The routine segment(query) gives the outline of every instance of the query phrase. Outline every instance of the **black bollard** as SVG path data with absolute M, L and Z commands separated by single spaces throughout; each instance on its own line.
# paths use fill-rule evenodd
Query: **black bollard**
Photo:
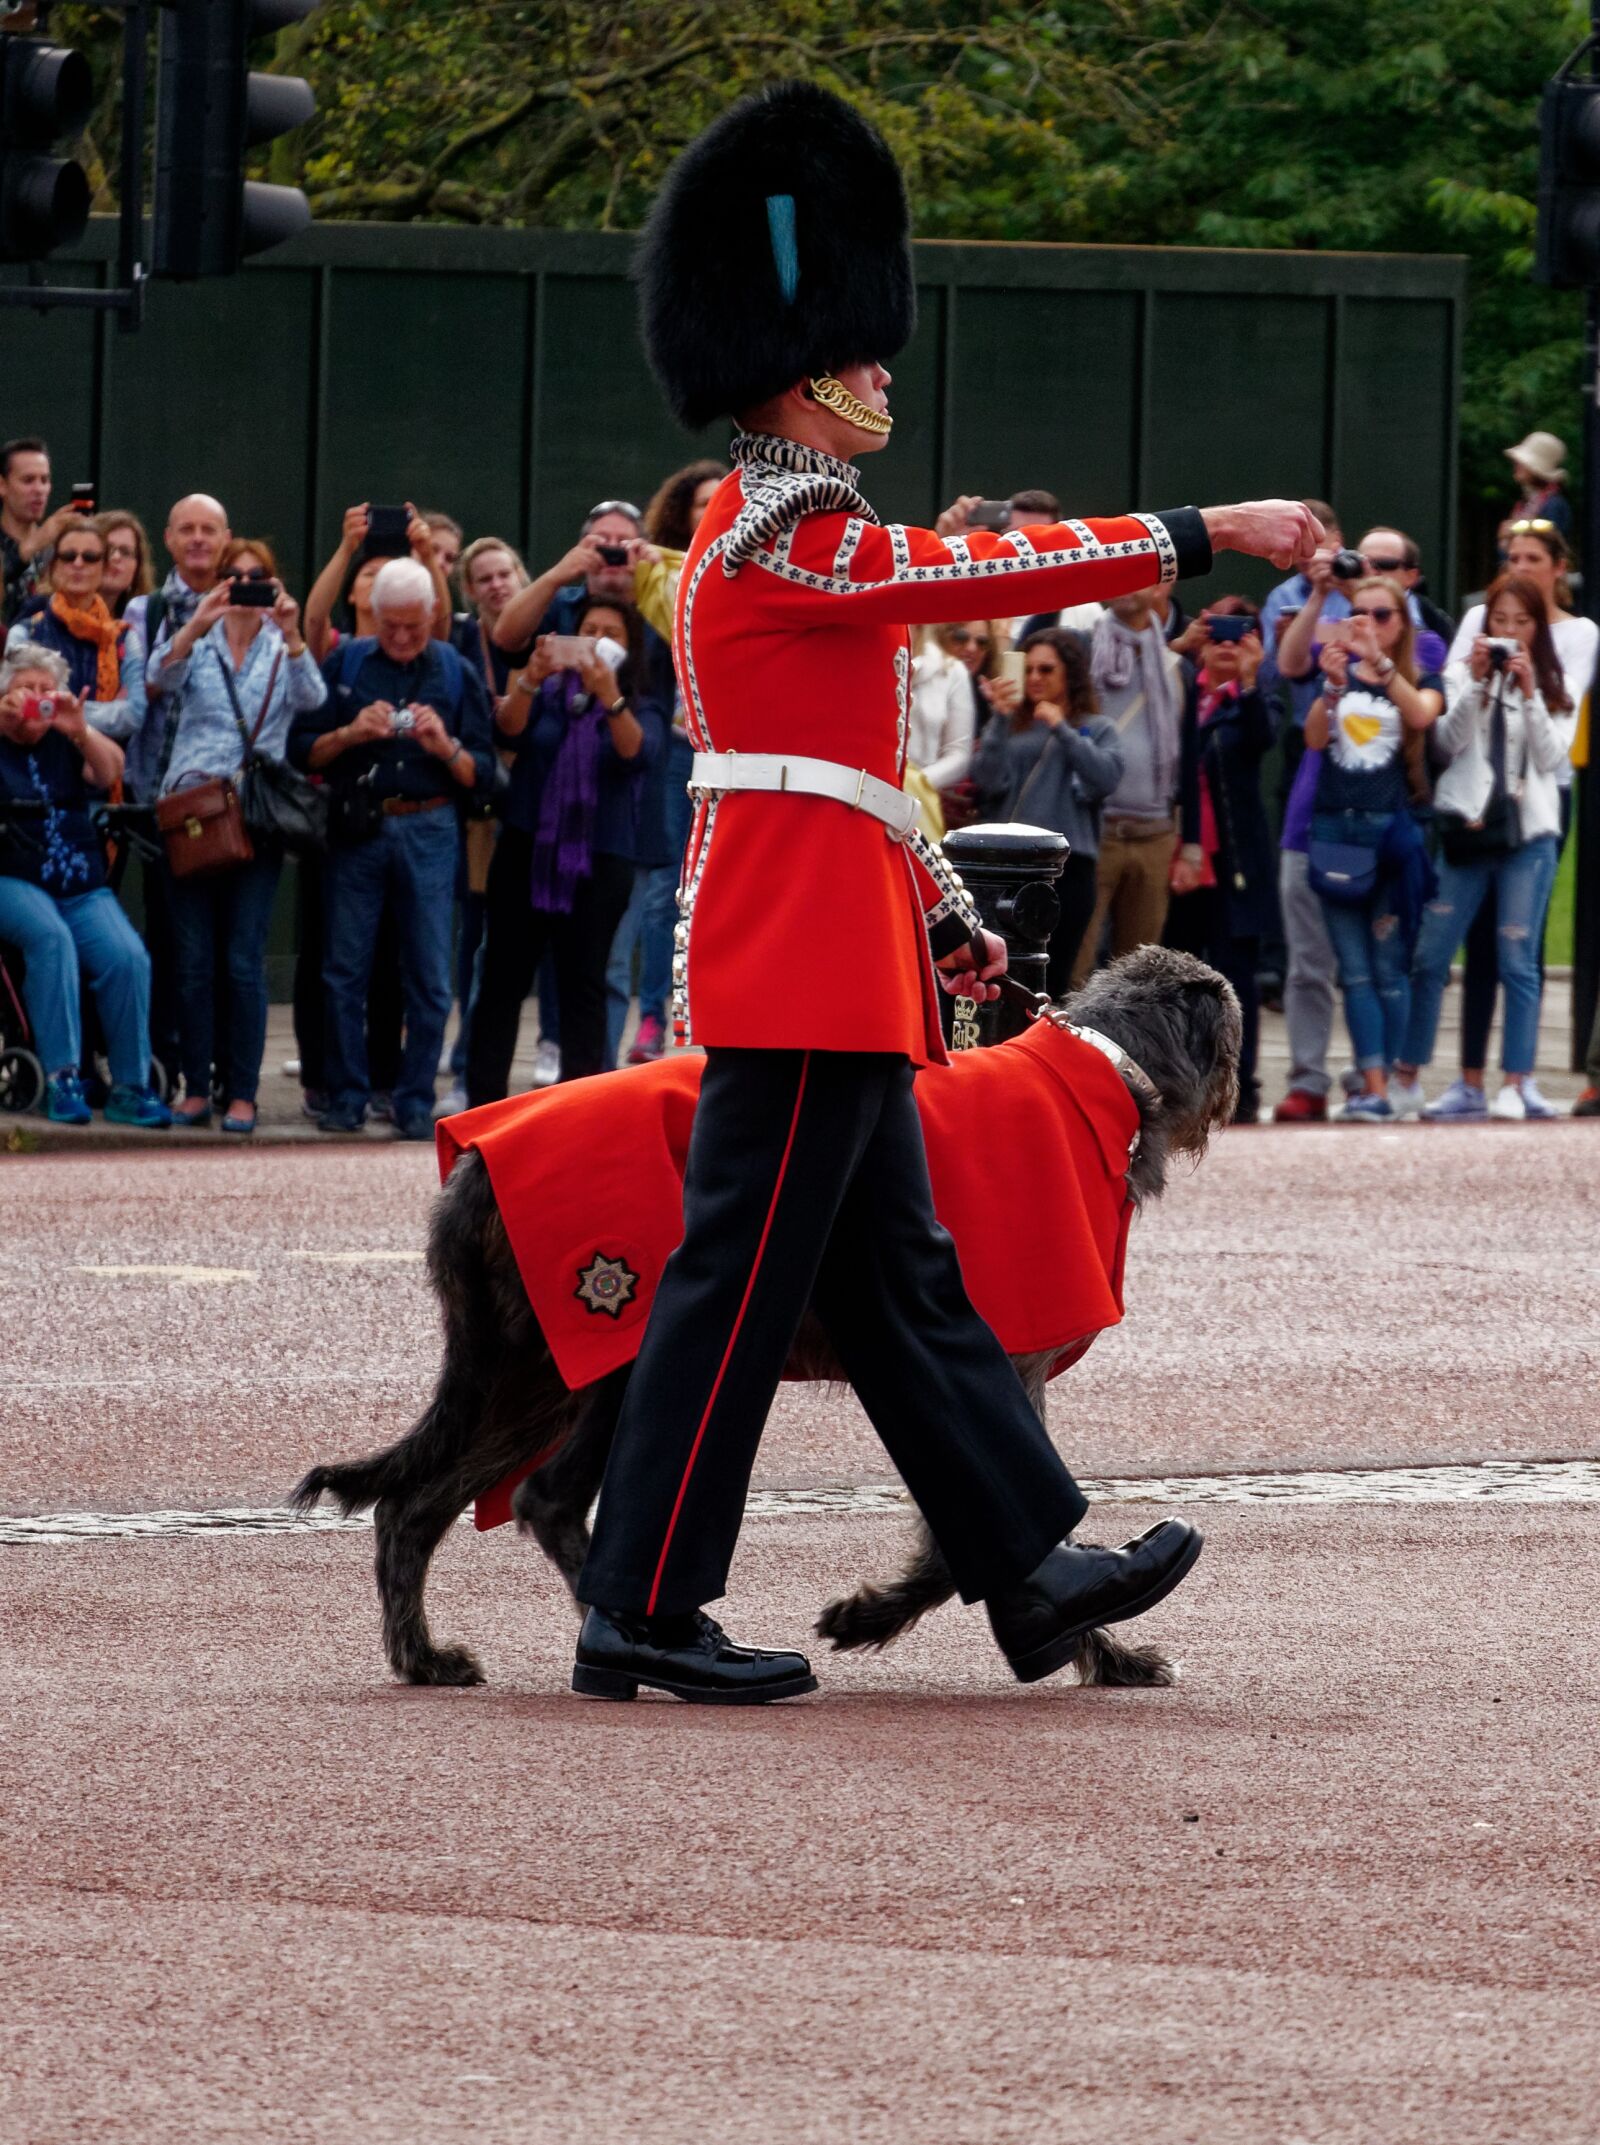
M 1063 834 L 1022 824 L 977 824 L 950 833 L 943 842 L 943 853 L 964 882 L 986 926 L 1006 940 L 1010 974 L 1032 993 L 1046 989 L 1049 938 L 1060 916 L 1056 887 L 1071 847 Z M 1010 997 L 980 1007 L 969 999 L 944 997 L 942 1011 L 946 1040 L 952 1051 L 988 1045 L 1017 1034 L 1028 1024 L 1026 1012 Z

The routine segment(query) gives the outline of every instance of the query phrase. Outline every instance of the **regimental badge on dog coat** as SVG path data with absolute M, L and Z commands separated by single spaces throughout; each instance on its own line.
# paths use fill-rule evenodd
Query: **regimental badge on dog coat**
M 606 1314 L 616 1319 L 632 1297 L 640 1277 L 621 1259 L 609 1259 L 597 1249 L 588 1266 L 579 1272 L 575 1294 L 589 1312 Z

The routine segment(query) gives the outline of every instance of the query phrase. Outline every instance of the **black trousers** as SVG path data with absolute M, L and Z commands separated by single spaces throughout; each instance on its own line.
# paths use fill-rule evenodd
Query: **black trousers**
M 1228 928 L 1226 891 L 1215 884 L 1172 899 L 1162 942 L 1173 949 L 1192 953 L 1218 970 L 1232 986 L 1241 1003 L 1242 1029 L 1239 1081 L 1241 1100 L 1248 1105 L 1260 1094 L 1257 1075 L 1260 1013 L 1257 977 L 1262 943 L 1258 936 L 1235 936 Z
M 969 1303 L 953 1242 L 935 1218 L 911 1068 L 903 1056 L 710 1049 L 696 1113 L 684 1186 L 685 1238 L 666 1266 L 623 1406 L 578 1598 L 617 1612 L 677 1614 L 723 1594 L 758 1444 L 788 1353 L 807 1303 L 813 1304 L 850 1382 L 938 1542 L 964 1600 L 976 1600 L 1029 1573 L 1079 1521 L 1087 1504 L 1042 1427 L 999 1341 Z
M 635 866 L 629 859 L 596 854 L 590 875 L 577 884 L 572 912 L 562 916 L 532 908 L 531 896 L 533 836 L 503 824 L 487 877 L 481 974 L 468 1037 L 466 1087 L 470 1107 L 503 1098 L 507 1091 L 523 1005 L 548 948 L 554 959 L 559 1010 L 562 1079 L 569 1080 L 606 1071 L 606 971 L 612 941 L 632 893 Z

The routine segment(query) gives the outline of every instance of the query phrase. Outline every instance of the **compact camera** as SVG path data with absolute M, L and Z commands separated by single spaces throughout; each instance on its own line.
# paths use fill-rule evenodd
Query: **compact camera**
M 1521 644 L 1513 639 L 1497 637 L 1491 637 L 1488 642 L 1489 658 L 1491 671 L 1502 671 L 1521 651 Z
M 408 734 L 414 730 L 417 720 L 417 712 L 410 704 L 394 710 L 391 719 L 392 732 L 396 735 Z
M 1352 581 L 1362 578 L 1366 572 L 1365 561 L 1359 553 L 1346 549 L 1340 549 L 1334 553 L 1330 562 L 1330 571 L 1335 581 Z
M 24 720 L 41 720 L 47 723 L 53 722 L 57 704 L 56 699 L 49 695 L 26 695 L 21 702 L 21 715 Z

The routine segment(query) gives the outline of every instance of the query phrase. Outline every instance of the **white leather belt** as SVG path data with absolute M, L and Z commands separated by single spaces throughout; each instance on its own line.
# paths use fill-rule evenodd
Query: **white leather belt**
M 694 755 L 690 791 L 697 800 L 742 791 L 801 794 L 829 798 L 881 821 L 892 839 L 902 842 L 916 825 L 917 805 L 905 791 L 862 770 L 824 759 L 796 755 L 730 752 Z

